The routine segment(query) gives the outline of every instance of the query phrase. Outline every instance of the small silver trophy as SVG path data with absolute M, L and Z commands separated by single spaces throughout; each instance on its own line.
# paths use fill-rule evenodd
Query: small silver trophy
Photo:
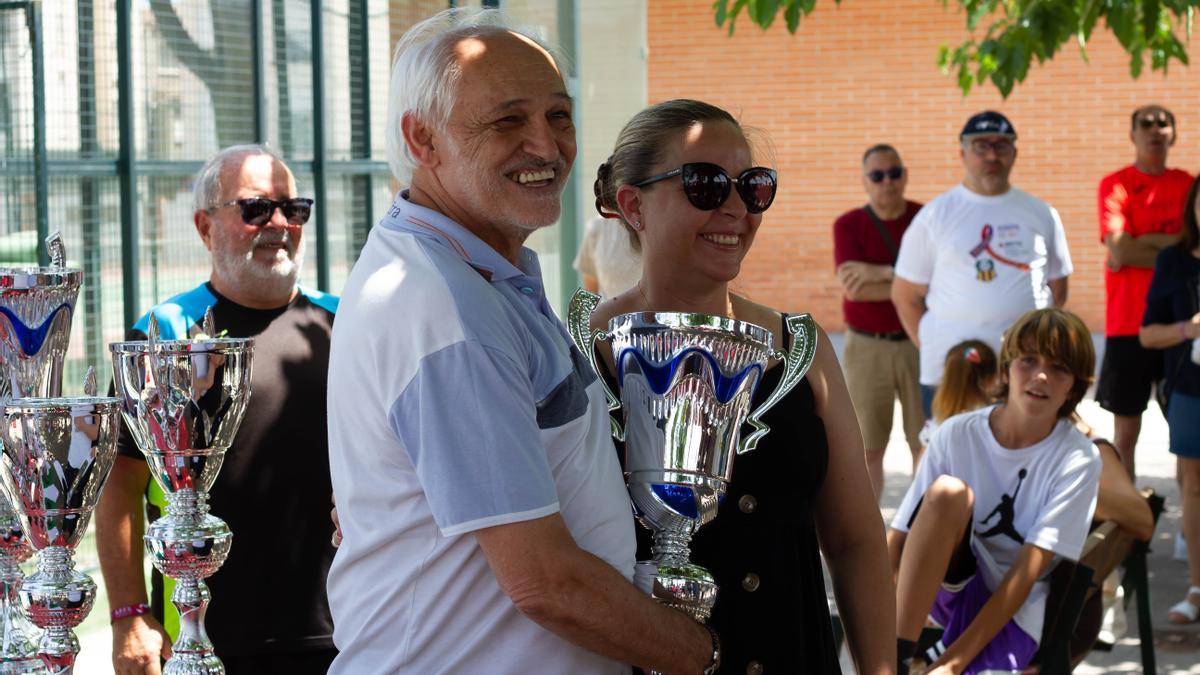
M 125 422 L 168 501 L 166 514 L 150 525 L 144 537 L 146 550 L 158 571 L 177 582 L 171 598 L 180 615 L 179 633 L 163 675 L 214 675 L 225 672 L 203 625 L 210 594 L 204 581 L 222 566 L 230 549 L 233 534 L 222 520 L 209 514 L 208 493 L 241 422 L 250 394 L 252 338 L 213 338 L 211 313 L 204 320 L 204 336 L 191 340 L 160 341 L 157 321 L 151 314 L 147 341 L 110 343 L 116 388 Z
M 64 360 L 82 274 L 80 270 L 66 268 L 65 251 L 60 234 L 56 232 L 45 241 L 52 263 L 47 267 L 28 266 L 0 268 L 0 403 L 18 397 L 54 397 L 60 395 Z M 18 517 L 6 498 L 0 497 L 0 619 L 3 631 L 0 641 L 0 674 L 44 672 L 33 637 L 35 630 L 20 607 L 18 592 L 23 579 L 19 565 L 32 554 Z
M 590 317 L 600 297 L 578 290 L 569 304 L 568 327 L 577 346 L 599 371 L 595 360 L 594 341 L 610 339 L 621 397 L 619 402 L 601 378 L 610 410 L 623 409 L 625 427 L 613 421 L 614 436 L 625 439 L 625 473 L 636 516 L 653 534 L 653 559 L 636 563 L 635 582 L 662 603 L 685 612 L 698 622 L 708 621 L 718 591 L 710 572 L 688 560 L 691 535 L 715 517 L 732 474 L 734 455 L 750 451 L 769 430 L 760 417 L 798 383 L 810 367 L 816 347 L 816 325 L 807 314 L 788 317 L 787 326 L 793 342 L 788 352 L 772 350 L 772 333 L 759 326 L 719 316 L 672 312 L 640 312 L 613 317 L 606 332 L 591 330 Z M 783 375 L 776 390 L 754 411 L 750 410 L 753 393 L 770 358 L 782 360 Z M 742 439 L 741 426 L 747 421 L 755 430 Z
M 90 382 L 83 397 L 27 398 L 9 400 L 4 406 L 3 488 L 15 506 L 29 542 L 39 555 L 37 572 L 25 580 L 18 592 L 32 622 L 44 630 L 38 646 L 38 656 L 50 674 L 70 674 L 80 645 L 72 629 L 84 620 L 91 610 L 97 585 L 87 576 L 74 570 L 73 551 L 83 537 L 115 458 L 118 429 L 119 399 L 95 396 L 94 372 L 89 370 Z

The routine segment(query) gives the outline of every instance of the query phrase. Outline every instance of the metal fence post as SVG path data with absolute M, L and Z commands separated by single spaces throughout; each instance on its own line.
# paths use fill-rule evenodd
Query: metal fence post
M 138 317 L 140 308 L 139 285 L 139 236 L 135 166 L 135 151 L 132 52 L 132 0 L 116 0 L 117 35 L 119 147 L 117 167 L 119 180 L 121 224 L 122 280 L 123 318 L 125 327 L 131 327 Z
M 559 230 L 559 272 L 562 306 L 558 308 L 562 315 L 566 316 L 566 306 L 572 294 L 579 284 L 579 277 L 573 266 L 574 254 L 578 247 L 580 226 L 582 222 L 580 205 L 581 169 L 577 162 L 570 174 L 563 194 Z M 569 94 L 576 104 L 573 108 L 576 125 L 576 137 L 580 137 L 581 131 L 579 103 L 581 96 L 578 59 L 580 52 L 579 45 L 578 0 L 557 0 L 557 13 L 559 44 L 564 53 L 564 62 L 559 65 L 565 70 L 564 75 Z
M 48 235 L 48 175 L 46 137 L 46 125 L 43 34 L 42 27 L 42 6 L 40 2 L 33 2 L 26 6 L 26 18 L 29 31 L 32 51 L 33 101 L 33 124 L 34 140 L 33 151 L 36 200 L 35 213 L 37 240 L 38 263 L 44 266 L 49 264 L 48 253 L 42 243 Z
M 320 291 L 330 290 L 330 265 L 329 236 L 327 220 L 328 213 L 327 194 L 325 120 L 325 91 L 323 75 L 323 0 L 311 0 L 311 25 L 313 84 L 313 165 L 316 220 L 315 234 L 317 253 L 317 284 Z

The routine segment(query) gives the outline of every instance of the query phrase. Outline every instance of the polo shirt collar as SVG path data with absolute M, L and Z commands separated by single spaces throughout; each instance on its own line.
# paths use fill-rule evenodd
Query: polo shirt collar
M 407 190 L 403 190 L 397 194 L 392 206 L 381 221 L 383 227 L 396 231 L 404 232 L 435 241 L 451 250 L 474 268 L 483 272 L 493 282 L 523 277 L 539 279 L 541 275 L 539 262 L 536 253 L 527 247 L 522 247 L 519 256 L 519 266 L 515 265 L 469 230 L 441 213 L 409 201 Z

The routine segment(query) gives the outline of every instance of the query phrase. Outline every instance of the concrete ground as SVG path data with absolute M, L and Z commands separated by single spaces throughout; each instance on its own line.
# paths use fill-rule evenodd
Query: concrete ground
M 1151 593 L 1151 611 L 1154 630 L 1158 673 L 1183 673 L 1200 675 L 1200 623 L 1180 627 L 1166 621 L 1167 609 L 1184 597 L 1188 586 L 1186 563 L 1173 559 L 1174 539 L 1180 528 L 1179 492 L 1175 482 L 1175 459 L 1169 452 L 1166 423 L 1157 407 L 1152 404 L 1143 419 L 1143 426 L 1136 455 L 1139 487 L 1150 487 L 1166 497 L 1166 509 L 1159 521 L 1148 562 Z M 1128 631 L 1110 652 L 1093 651 L 1074 672 L 1087 675 L 1110 673 L 1142 673 L 1142 668 L 1135 610 L 1131 603 L 1128 615 Z M 899 407 L 885 458 L 886 485 L 881 509 L 885 522 L 889 522 L 911 479 L 909 450 L 900 431 Z M 1080 406 L 1081 416 L 1103 436 L 1112 437 L 1112 416 L 1088 398 Z M 854 671 L 843 654 L 843 668 L 848 674 Z

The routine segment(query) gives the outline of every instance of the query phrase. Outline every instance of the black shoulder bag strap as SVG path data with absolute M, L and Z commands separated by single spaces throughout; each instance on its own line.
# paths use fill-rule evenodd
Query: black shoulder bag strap
M 891 254 L 893 265 L 898 257 L 898 247 L 885 226 L 869 204 L 866 204 L 864 209 Z

